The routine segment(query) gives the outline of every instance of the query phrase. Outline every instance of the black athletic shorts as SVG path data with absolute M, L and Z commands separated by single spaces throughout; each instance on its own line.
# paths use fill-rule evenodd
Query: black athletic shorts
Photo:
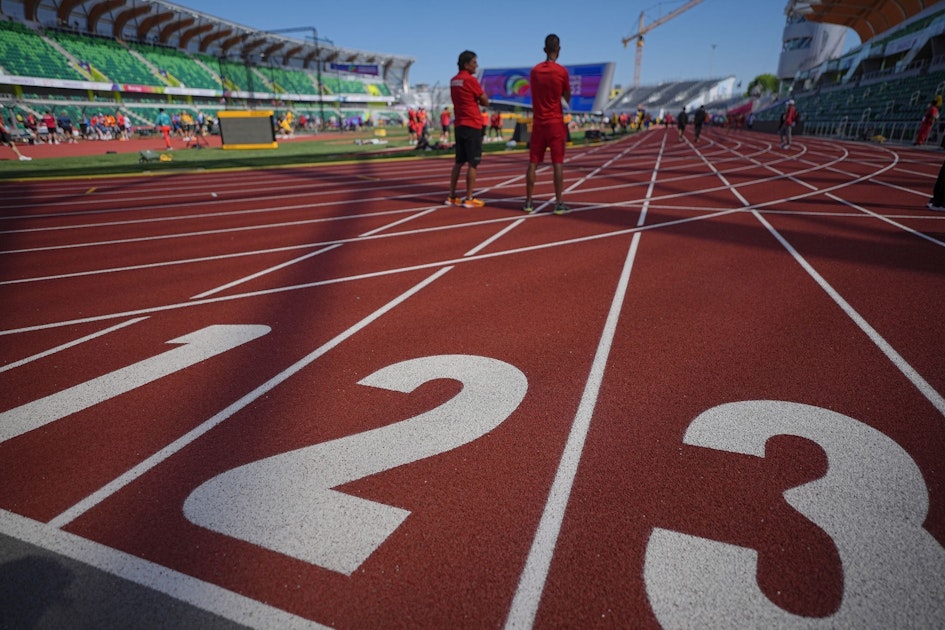
M 482 129 L 463 126 L 457 126 L 455 130 L 455 162 L 458 164 L 468 163 L 472 168 L 477 168 L 481 160 L 482 152 Z

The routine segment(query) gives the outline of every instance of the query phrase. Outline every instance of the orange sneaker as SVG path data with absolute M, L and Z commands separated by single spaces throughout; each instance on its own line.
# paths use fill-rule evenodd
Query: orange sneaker
M 474 208 L 483 207 L 485 204 L 485 202 L 479 199 L 475 198 L 466 198 L 462 203 L 463 207 L 468 208 Z
M 445 205 L 459 206 L 463 205 L 462 199 L 458 197 L 448 197 L 445 203 Z

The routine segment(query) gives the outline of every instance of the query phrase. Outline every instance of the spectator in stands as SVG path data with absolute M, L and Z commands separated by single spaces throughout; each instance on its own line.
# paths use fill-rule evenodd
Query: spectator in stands
M 64 137 L 67 143 L 76 143 L 75 135 L 73 125 L 71 118 L 65 110 L 61 110 L 56 122 L 58 126 L 62 131 Z
M 57 122 L 55 117 L 52 112 L 47 110 L 42 117 L 42 126 L 46 128 L 47 138 L 47 143 L 60 144 L 61 140 L 61 133 L 59 133 Z
M 107 139 L 114 139 L 119 134 L 117 119 L 115 115 L 110 113 L 106 115 L 99 114 L 102 118 L 104 126 L 106 130 Z
M 37 141 L 41 140 L 38 134 L 38 125 L 37 121 L 35 117 L 32 113 L 28 113 L 25 120 L 25 126 L 31 138 L 31 143 Z
M 537 166 L 542 162 L 546 150 L 550 149 L 555 197 L 554 215 L 566 214 L 570 209 L 563 201 L 564 176 L 563 165 L 568 132 L 564 117 L 564 111 L 571 99 L 570 78 L 567 69 L 556 62 L 560 53 L 560 38 L 554 34 L 548 34 L 543 42 L 546 60 L 534 66 L 530 73 L 530 87 L 532 95 L 533 121 L 529 149 L 529 161 L 526 173 L 526 197 L 523 209 L 527 214 L 535 211 L 532 195 L 536 177 Z
M 116 110 L 115 115 L 115 119 L 118 136 L 120 141 L 129 141 L 131 134 L 130 126 L 127 118 L 120 110 Z
M 10 147 L 17 156 L 20 161 L 28 161 L 33 158 L 21 154 L 14 141 L 11 134 L 7 128 L 2 115 L 0 115 L 0 144 L 4 144 Z
M 694 126 L 694 136 L 695 142 L 699 142 L 702 130 L 703 127 L 706 121 L 707 115 L 704 105 L 701 105 L 695 113 L 693 118 Z
M 171 145 L 170 134 L 172 122 L 170 117 L 163 108 L 160 108 L 157 116 L 155 119 L 155 129 L 161 133 L 163 137 L 166 146 L 166 150 L 174 150 Z
M 464 50 L 458 57 L 458 72 L 450 81 L 451 98 L 455 117 L 455 160 L 451 171 L 449 196 L 446 202 L 449 205 L 461 205 L 468 208 L 483 207 L 484 202 L 474 197 L 474 192 L 478 166 L 481 160 L 483 135 L 482 120 L 479 107 L 488 107 L 488 98 L 475 75 L 478 65 L 477 55 L 469 50 Z M 467 164 L 466 177 L 466 194 L 464 199 L 457 198 L 456 191 L 459 177 L 463 164 Z
M 795 107 L 795 103 L 793 99 L 788 99 L 785 110 L 781 116 L 779 127 L 779 134 L 781 142 L 781 148 L 790 148 L 792 140 L 792 133 L 793 129 L 796 124 L 798 117 L 797 111 Z
M 945 162 L 943 162 L 933 189 L 933 195 L 927 204 L 927 209 L 935 211 L 945 211 Z
M 680 141 L 684 138 L 685 130 L 686 126 L 688 122 L 688 114 L 684 105 L 677 117 L 677 123 L 678 141 Z
M 918 130 L 914 145 L 920 146 L 924 144 L 928 138 L 933 126 L 939 117 L 939 108 L 942 103 L 942 95 L 937 95 L 930 103 L 924 114 Z

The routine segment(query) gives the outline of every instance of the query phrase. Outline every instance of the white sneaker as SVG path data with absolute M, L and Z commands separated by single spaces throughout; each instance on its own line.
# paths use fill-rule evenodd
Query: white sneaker
M 32 160 L 32 158 L 28 156 L 22 155 L 20 155 L 19 158 L 20 161 L 28 161 Z

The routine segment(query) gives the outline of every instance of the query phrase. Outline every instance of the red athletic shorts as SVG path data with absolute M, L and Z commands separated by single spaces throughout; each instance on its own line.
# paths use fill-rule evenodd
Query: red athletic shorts
M 567 137 L 567 130 L 563 122 L 548 124 L 534 124 L 530 138 L 530 162 L 538 164 L 542 163 L 544 155 L 546 149 L 550 149 L 552 164 L 563 164 Z

